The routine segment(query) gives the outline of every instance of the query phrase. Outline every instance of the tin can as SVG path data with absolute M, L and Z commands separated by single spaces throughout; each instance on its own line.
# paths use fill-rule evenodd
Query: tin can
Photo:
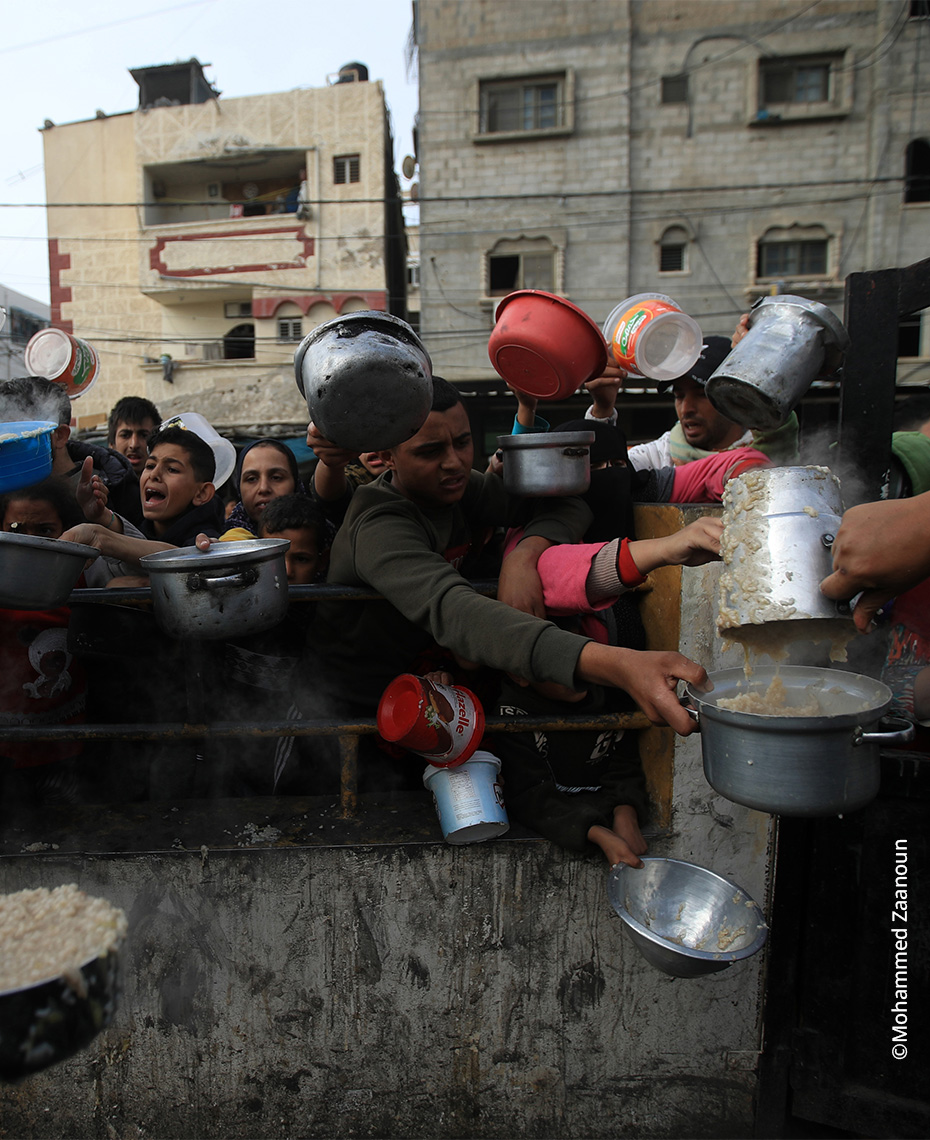
M 58 328 L 47 328 L 41 330 L 30 339 L 24 351 L 24 363 L 29 375 L 40 376 L 64 385 L 71 399 L 81 396 L 91 388 L 98 378 L 100 367 L 98 354 L 91 344 Z

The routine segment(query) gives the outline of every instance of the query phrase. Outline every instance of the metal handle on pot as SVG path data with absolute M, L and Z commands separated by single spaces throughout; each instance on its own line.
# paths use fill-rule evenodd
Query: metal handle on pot
M 259 574 L 258 569 L 251 568 L 232 575 L 213 577 L 200 573 L 189 575 L 187 581 L 188 589 L 192 591 L 221 589 L 226 587 L 237 588 L 242 588 L 250 586 L 258 580 Z
M 695 723 L 700 727 L 700 716 L 699 711 L 690 703 L 690 697 L 679 696 L 679 703 Z
M 569 458 L 582 458 L 588 454 L 589 449 L 586 447 L 582 448 L 566 448 L 562 450 L 562 455 Z
M 887 717 L 882 719 L 880 723 L 891 725 L 902 725 L 900 729 L 884 732 L 864 732 L 860 726 L 854 730 L 852 742 L 853 746 L 859 746 L 865 743 L 874 742 L 889 744 L 906 743 L 912 741 L 916 734 L 915 725 L 907 719 L 898 717 Z

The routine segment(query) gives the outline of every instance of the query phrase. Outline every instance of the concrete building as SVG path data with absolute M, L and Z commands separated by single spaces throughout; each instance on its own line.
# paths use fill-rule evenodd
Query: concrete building
M 346 64 L 328 86 L 225 100 L 208 83 L 198 60 L 131 71 L 141 90 L 136 111 L 46 127 L 44 134 L 53 323 L 93 343 L 102 357 L 101 378 L 76 409 L 80 426 L 100 421 L 119 396 L 146 395 L 165 413 L 195 407 L 218 426 L 307 420 L 293 377 L 293 348 L 314 326 L 343 312 L 374 308 L 405 316 L 406 252 L 390 125 L 381 81 L 370 81 L 364 64 Z
M 49 324 L 50 312 L 48 305 L 0 285 L 0 381 L 25 374 L 23 355 L 27 343 L 35 333 Z
M 651 290 L 670 295 L 710 333 L 728 334 L 755 299 L 772 292 L 795 293 L 826 303 L 842 318 L 846 274 L 908 264 L 930 250 L 930 53 L 918 49 L 928 30 L 927 5 L 855 0 L 725 2 L 721 0 L 541 0 L 528 20 L 526 5 L 512 0 L 417 0 L 416 22 L 421 105 L 419 131 L 422 332 L 441 373 L 465 384 L 500 388 L 485 351 L 497 300 L 515 288 L 532 287 L 564 294 L 600 324 L 624 297 Z M 930 382 L 930 319 L 916 315 L 903 326 L 899 382 Z

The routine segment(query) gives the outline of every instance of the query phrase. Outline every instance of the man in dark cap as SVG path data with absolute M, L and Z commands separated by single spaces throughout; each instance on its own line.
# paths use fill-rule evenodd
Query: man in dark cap
M 765 433 L 747 428 L 726 417 L 715 408 L 706 395 L 705 388 L 707 381 L 731 351 L 731 339 L 723 336 L 707 336 L 704 340 L 700 356 L 689 372 L 669 382 L 661 382 L 656 385 L 660 391 L 672 390 L 678 419 L 674 427 L 654 441 L 638 444 L 629 449 L 630 461 L 636 470 L 655 470 L 680 465 L 737 447 L 751 447 L 766 454 L 774 465 L 790 464 L 798 461 L 798 421 L 794 412 L 783 427 Z M 622 382 L 620 370 L 609 366 L 605 376 L 586 384 L 594 399 L 594 404 L 587 414 L 588 418 L 616 423 L 616 397 Z

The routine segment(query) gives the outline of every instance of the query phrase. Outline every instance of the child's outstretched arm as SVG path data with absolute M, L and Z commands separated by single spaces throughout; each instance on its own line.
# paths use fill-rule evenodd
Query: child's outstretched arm
M 614 808 L 613 825 L 610 829 L 601 825 L 593 825 L 589 830 L 587 838 L 601 848 L 612 868 L 620 862 L 639 869 L 644 865 L 640 857 L 649 849 L 640 830 L 636 811 L 633 806 L 621 804 Z

